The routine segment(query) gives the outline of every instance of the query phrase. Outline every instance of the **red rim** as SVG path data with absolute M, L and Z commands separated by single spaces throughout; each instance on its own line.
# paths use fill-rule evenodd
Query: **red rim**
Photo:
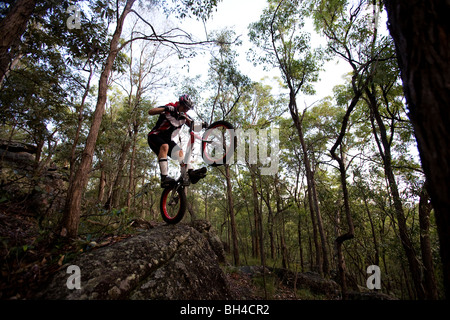
M 178 210 L 177 214 L 173 217 L 172 217 L 168 214 L 166 206 L 167 202 L 167 198 L 169 194 L 173 189 L 166 189 L 164 195 L 162 203 L 163 212 L 165 216 L 168 220 L 172 220 L 176 218 L 180 211 L 180 207 Z

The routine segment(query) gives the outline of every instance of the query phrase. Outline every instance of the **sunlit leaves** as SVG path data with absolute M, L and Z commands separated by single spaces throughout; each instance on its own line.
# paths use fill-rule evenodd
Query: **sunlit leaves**
M 200 20 L 207 20 L 212 14 L 217 5 L 221 0 L 173 0 L 170 2 L 162 0 L 153 0 L 152 2 L 159 4 L 164 10 L 168 15 L 173 14 L 181 19 L 189 17 L 194 17 Z
M 321 56 L 320 50 L 311 48 L 310 41 L 310 34 L 304 30 L 304 8 L 299 1 L 269 1 L 269 6 L 264 11 L 259 21 L 251 24 L 249 28 L 249 35 L 250 39 L 263 53 L 253 52 L 253 62 L 268 65 L 279 68 L 286 83 L 292 90 L 297 91 L 301 88 L 305 92 L 310 94 L 313 90 L 309 84 L 317 79 Z

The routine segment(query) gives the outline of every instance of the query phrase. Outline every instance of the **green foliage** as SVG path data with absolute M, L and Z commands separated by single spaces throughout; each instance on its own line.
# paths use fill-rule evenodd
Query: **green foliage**
M 259 63 L 267 67 L 276 67 L 280 69 L 283 78 L 290 90 L 297 93 L 300 89 L 306 93 L 314 93 L 310 83 L 317 80 L 318 74 L 320 67 L 320 61 L 322 54 L 320 49 L 311 49 L 310 44 L 310 35 L 302 29 L 305 23 L 304 21 L 305 9 L 299 1 L 269 1 L 269 6 L 264 11 L 259 21 L 251 24 L 249 28 L 249 35 L 250 39 L 263 53 L 252 51 L 254 64 Z
M 154 0 L 150 0 L 150 4 L 156 4 L 162 6 L 167 15 L 175 14 L 176 17 L 182 19 L 189 17 L 194 17 L 200 20 L 207 20 L 212 14 L 217 5 L 221 0 L 184 0 L 180 1 L 176 0 L 172 0 L 169 4 L 167 1 Z

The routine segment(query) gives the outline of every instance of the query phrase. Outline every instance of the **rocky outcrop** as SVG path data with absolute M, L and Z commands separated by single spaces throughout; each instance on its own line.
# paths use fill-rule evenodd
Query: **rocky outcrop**
M 45 217 L 49 217 L 62 211 L 64 206 L 67 187 L 67 170 L 59 169 L 53 164 L 46 166 L 40 163 L 37 168 L 36 157 L 37 147 L 33 145 L 15 141 L 9 141 L 0 139 L 0 181 L 3 200 L 13 204 L 21 204 L 23 210 L 36 216 L 41 220 Z
M 69 289 L 66 284 L 71 274 L 66 273 L 69 265 L 63 267 L 53 278 L 37 298 L 44 299 L 66 299 L 73 300 L 96 299 L 130 299 L 134 300 L 155 299 L 173 300 L 177 299 L 233 299 L 229 289 L 226 277 L 219 265 L 219 258 L 223 252 L 211 227 L 208 222 L 196 222 L 196 229 L 188 225 L 180 224 L 174 226 L 162 224 L 150 230 L 107 247 L 103 247 L 79 256 L 69 264 L 78 266 L 81 274 L 80 289 Z

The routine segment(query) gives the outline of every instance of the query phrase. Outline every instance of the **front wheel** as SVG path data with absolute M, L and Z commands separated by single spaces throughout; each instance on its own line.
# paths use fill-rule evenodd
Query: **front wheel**
M 186 199 L 185 188 L 177 186 L 175 187 L 169 187 L 164 189 L 161 197 L 160 206 L 160 212 L 164 221 L 169 224 L 176 224 L 181 221 L 184 216 L 186 208 Z
M 231 163 L 233 159 L 236 146 L 236 134 L 233 126 L 228 121 L 217 121 L 210 125 L 202 137 L 202 156 L 204 161 L 209 165 L 214 166 L 218 166 Z

